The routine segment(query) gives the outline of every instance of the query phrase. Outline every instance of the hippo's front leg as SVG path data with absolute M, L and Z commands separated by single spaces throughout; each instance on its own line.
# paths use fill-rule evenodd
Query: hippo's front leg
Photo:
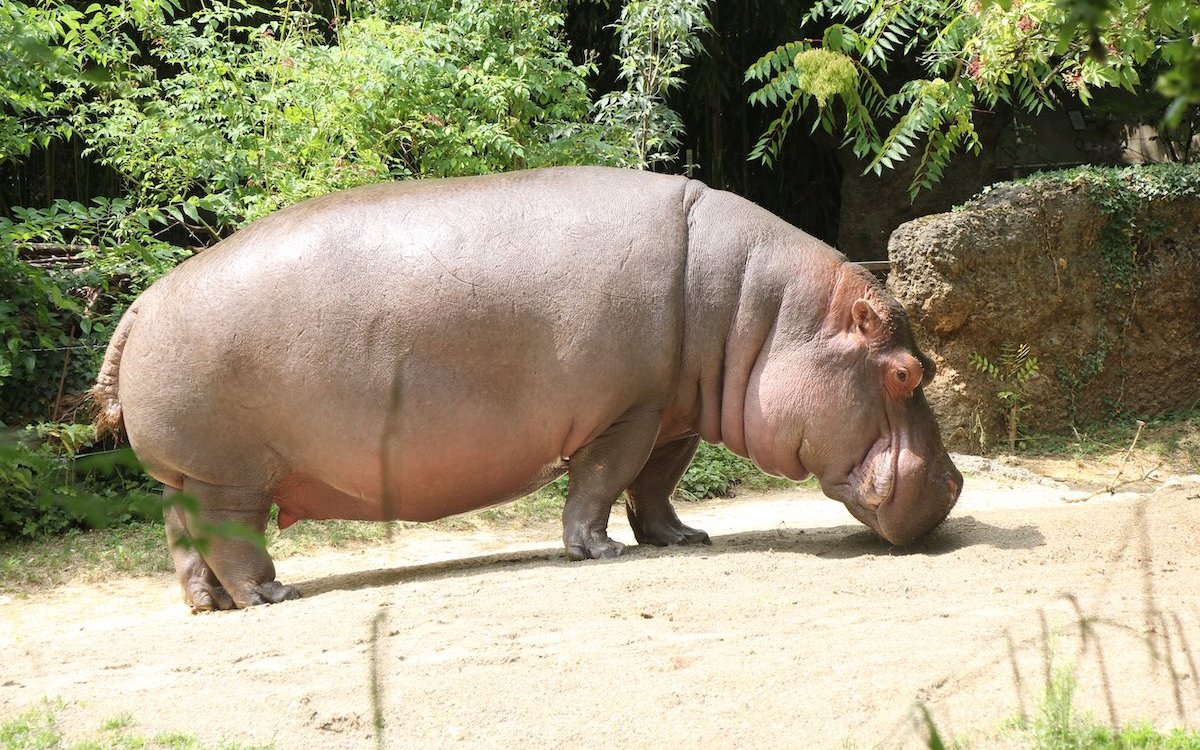
M 626 546 L 610 539 L 606 531 L 612 506 L 621 493 L 639 475 L 646 463 L 657 437 L 662 415 L 659 411 L 637 410 L 629 412 L 594 440 L 570 457 L 568 494 L 563 513 L 563 539 L 568 557 L 573 560 L 608 558 L 619 556 Z
M 645 466 L 627 490 L 628 499 L 626 507 L 628 520 L 638 543 L 659 546 L 678 544 L 711 544 L 707 532 L 687 526 L 681 522 L 670 502 L 670 496 L 689 465 L 699 445 L 700 436 L 691 436 L 658 446 L 652 453 Z
M 229 600 L 239 608 L 299 598 L 299 591 L 276 580 L 272 559 L 260 545 L 251 540 L 235 537 L 214 528 L 230 522 L 240 523 L 260 533 L 266 529 L 271 501 L 265 490 L 245 487 L 227 487 L 208 484 L 188 477 L 184 481 L 183 492 L 195 498 L 200 508 L 198 518 L 201 528 L 207 530 L 207 548 L 202 556 L 201 565 L 207 565 L 208 572 L 196 568 L 180 569 L 181 561 L 195 564 L 189 555 L 175 556 L 176 567 L 187 598 L 194 609 L 229 609 Z M 223 592 L 214 597 L 214 606 L 204 606 L 208 603 L 202 596 L 198 601 L 193 594 L 199 575 L 206 576 L 215 576 Z M 196 529 L 190 529 L 194 538 Z

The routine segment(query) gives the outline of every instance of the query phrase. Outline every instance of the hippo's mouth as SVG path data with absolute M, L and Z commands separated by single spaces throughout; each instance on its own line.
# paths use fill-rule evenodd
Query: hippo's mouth
M 962 478 L 942 445 L 930 411 L 918 390 L 909 402 L 887 403 L 878 435 L 855 463 L 852 457 L 843 464 L 823 467 L 826 471 L 817 471 L 823 491 L 828 497 L 842 502 L 853 516 L 892 544 L 906 545 L 930 532 L 948 516 L 962 491 Z
M 826 495 L 843 503 L 856 518 L 876 531 L 880 532 L 877 516 L 879 509 L 894 498 L 896 491 L 902 439 L 892 430 L 888 430 L 869 447 L 866 453 L 846 474 L 831 481 L 821 478 L 822 488 Z
M 873 512 L 892 499 L 896 491 L 902 440 L 900 436 L 892 432 L 875 442 L 864 457 L 850 473 L 847 483 L 855 496 L 856 502 Z

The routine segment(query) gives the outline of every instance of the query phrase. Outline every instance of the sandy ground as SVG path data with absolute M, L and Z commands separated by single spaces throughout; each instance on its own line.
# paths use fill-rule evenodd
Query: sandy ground
M 281 561 L 280 578 L 298 584 L 304 599 L 248 611 L 191 616 L 167 575 L 0 599 L 0 720 L 51 699 L 67 701 L 59 716 L 69 732 L 94 732 L 106 718 L 129 712 L 144 735 L 182 731 L 214 744 L 223 739 L 287 749 L 476 747 L 545 748 L 598 746 L 740 748 L 920 747 L 917 704 L 926 706 L 944 735 L 971 742 L 972 747 L 1001 747 L 1012 742 L 1004 721 L 1035 709 L 1049 663 L 1071 668 L 1079 682 L 1077 700 L 1103 722 L 1149 719 L 1162 728 L 1200 724 L 1200 477 L 1165 477 L 1093 496 L 1101 483 L 1065 466 L 1022 468 L 964 457 L 967 490 L 948 522 L 911 550 L 888 548 L 835 503 L 808 492 L 779 493 L 684 506 L 681 515 L 713 535 L 712 547 L 632 550 L 617 561 L 570 563 L 562 555 L 555 524 L 465 533 L 425 527 L 401 531 L 389 545 Z M 378 738 L 371 699 L 374 672 L 384 728 Z M 633 541 L 622 517 L 614 514 L 613 537 Z

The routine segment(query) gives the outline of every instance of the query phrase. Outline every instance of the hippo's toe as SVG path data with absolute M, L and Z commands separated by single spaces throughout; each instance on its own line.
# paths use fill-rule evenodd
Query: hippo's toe
M 235 609 L 236 605 L 233 599 L 221 585 L 214 585 L 203 579 L 194 579 L 188 583 L 185 593 L 185 600 L 191 609 L 193 613 Z

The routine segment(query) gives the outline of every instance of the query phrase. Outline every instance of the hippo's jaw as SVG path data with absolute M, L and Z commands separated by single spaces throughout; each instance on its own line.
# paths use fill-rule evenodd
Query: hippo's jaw
M 910 409 L 903 420 L 888 414 L 889 429 L 872 446 L 859 464 L 841 481 L 822 482 L 823 489 L 828 496 L 844 503 L 853 516 L 893 544 L 906 545 L 932 531 L 946 518 L 958 499 L 962 486 L 962 478 L 942 446 L 934 425 L 932 432 L 912 428 L 916 409 Z M 894 428 L 896 424 L 907 425 L 901 429 Z

